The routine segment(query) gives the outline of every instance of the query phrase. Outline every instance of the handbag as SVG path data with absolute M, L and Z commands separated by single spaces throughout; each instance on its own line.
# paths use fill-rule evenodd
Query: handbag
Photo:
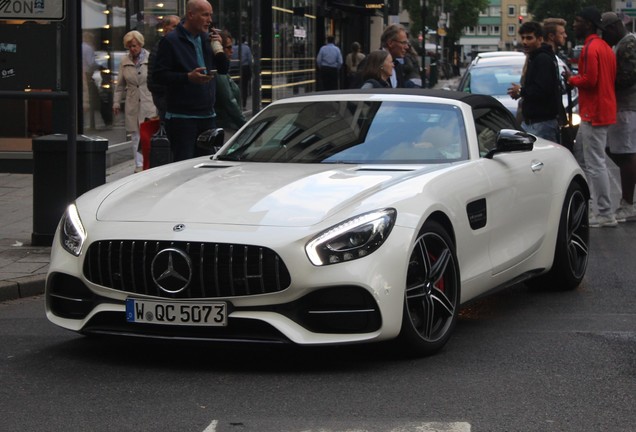
M 578 125 L 572 125 L 571 118 L 566 125 L 561 126 L 560 131 L 560 144 L 565 147 L 572 151 L 575 143 L 576 137 L 578 130 Z
M 212 155 L 216 153 L 222 146 L 224 142 L 224 130 L 221 128 L 215 128 L 213 129 L 209 129 L 203 132 L 198 136 L 196 146 L 196 156 L 208 155 Z
M 572 103 L 571 92 L 569 88 L 566 88 L 567 93 L 568 105 L 565 114 L 567 122 L 560 127 L 559 143 L 571 151 L 573 151 L 575 141 L 578 130 L 578 125 L 574 125 L 572 121 Z
M 149 164 L 150 168 L 156 167 L 162 165 L 172 162 L 172 155 L 171 146 L 167 136 L 163 122 L 161 122 L 157 131 L 150 139 L 149 160 Z

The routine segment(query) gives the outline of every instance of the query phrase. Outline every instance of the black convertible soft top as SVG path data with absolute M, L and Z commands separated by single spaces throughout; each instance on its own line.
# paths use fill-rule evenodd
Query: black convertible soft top
M 369 89 L 357 89 L 339 90 L 319 92 L 293 96 L 285 99 L 291 99 L 299 97 L 326 95 L 340 95 L 371 94 L 388 94 L 418 96 L 426 96 L 447 99 L 457 100 L 467 104 L 474 110 L 485 110 L 495 109 L 502 113 L 507 113 L 513 123 L 519 127 L 515 118 L 497 99 L 491 96 L 487 95 L 448 90 L 434 89 L 408 88 L 371 88 Z
M 427 96 L 448 99 L 459 100 L 469 105 L 473 108 L 504 107 L 501 103 L 493 97 L 487 95 L 466 93 L 458 91 L 435 89 L 407 88 L 373 88 L 369 89 L 357 89 L 339 90 L 319 92 L 312 94 L 308 93 L 301 95 L 296 95 L 289 98 L 300 97 L 304 97 L 312 95 L 363 94 L 393 94 L 400 95 Z

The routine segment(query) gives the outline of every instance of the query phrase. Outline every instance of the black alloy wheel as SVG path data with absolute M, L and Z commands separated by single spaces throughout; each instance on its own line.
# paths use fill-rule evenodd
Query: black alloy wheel
M 531 280 L 527 283 L 534 288 L 546 289 L 558 291 L 570 290 L 576 288 L 581 282 L 586 272 L 589 255 L 589 241 L 588 198 L 583 188 L 580 184 L 573 182 L 569 187 L 563 204 L 558 232 L 553 265 L 551 270 L 543 276 Z
M 460 298 L 460 275 L 454 245 L 449 235 L 440 224 L 434 221 L 427 221 L 414 245 L 409 261 L 406 284 L 404 309 L 401 334 L 399 338 L 408 353 L 416 355 L 430 355 L 443 347 L 450 337 L 456 323 Z

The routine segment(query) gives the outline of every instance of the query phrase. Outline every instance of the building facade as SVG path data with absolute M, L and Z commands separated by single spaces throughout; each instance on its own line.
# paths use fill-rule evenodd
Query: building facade
M 379 41 L 372 40 L 373 35 L 380 35 L 383 26 L 384 4 L 371 0 L 208 0 L 213 6 L 215 27 L 229 30 L 236 42 L 245 41 L 254 54 L 253 77 L 248 87 L 249 95 L 247 111 L 254 112 L 273 101 L 291 95 L 316 91 L 316 77 L 315 56 L 328 35 L 333 35 L 345 56 L 354 41 L 361 43 L 364 52 L 377 48 Z M 145 36 L 145 49 L 151 50 L 161 36 L 159 24 L 165 15 L 184 16 L 187 0 L 67 0 L 59 2 L 67 8 L 79 7 L 80 22 L 77 29 L 78 53 L 85 53 L 81 61 L 78 120 L 80 133 L 117 129 L 119 120 L 112 115 L 112 99 L 120 61 L 126 53 L 122 38 L 129 30 L 137 30 Z M 8 48 L 0 50 L 0 62 L 10 65 L 19 56 L 25 67 L 8 67 L 2 73 L 10 79 L 2 80 L 0 91 L 0 111 L 13 113 L 6 127 L 0 128 L 0 138 L 23 139 L 53 133 L 65 133 L 64 122 L 55 118 L 67 119 L 65 104 L 48 101 L 20 100 L 19 96 L 2 97 L 2 90 L 21 91 L 26 89 L 59 90 L 68 85 L 66 79 L 68 63 L 59 41 L 68 27 L 65 22 L 41 20 L 4 20 L 0 16 L 0 34 L 4 40 L 17 40 L 20 48 L 36 42 L 38 56 L 11 53 Z M 232 63 L 231 75 L 238 82 L 240 78 L 240 54 Z M 125 142 L 127 134 L 123 131 L 119 134 L 109 133 L 110 140 Z M 25 71 L 17 74 L 14 80 L 8 71 Z M 239 43 L 238 51 L 244 46 Z
M 518 50 L 518 30 L 521 23 L 532 18 L 528 15 L 526 0 L 490 0 L 488 8 L 480 12 L 478 25 L 465 28 L 459 42 L 461 49 L 461 56 L 464 61 L 469 61 L 476 53 L 483 52 L 507 50 Z

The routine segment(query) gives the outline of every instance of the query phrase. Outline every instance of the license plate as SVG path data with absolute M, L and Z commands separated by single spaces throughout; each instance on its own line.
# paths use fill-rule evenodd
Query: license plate
M 212 326 L 227 326 L 227 305 L 223 302 L 200 302 L 158 301 L 142 299 L 128 298 L 126 301 L 126 318 L 128 322 L 167 325 Z

